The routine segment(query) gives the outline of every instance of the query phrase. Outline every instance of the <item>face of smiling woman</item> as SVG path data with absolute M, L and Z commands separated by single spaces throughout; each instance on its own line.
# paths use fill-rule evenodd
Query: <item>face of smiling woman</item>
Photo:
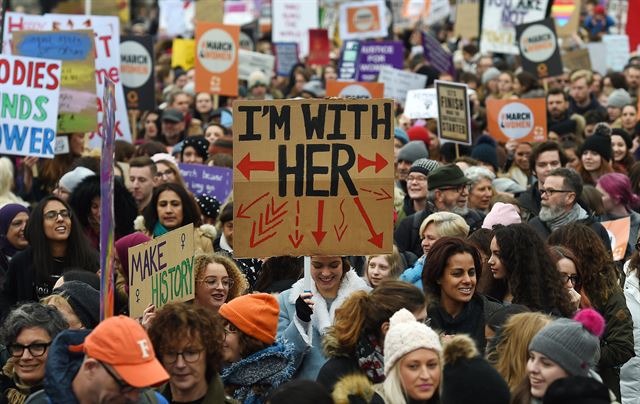
M 338 256 L 330 257 L 320 257 L 316 256 L 311 258 L 311 275 L 317 289 L 324 298 L 335 298 L 337 294 L 343 275 L 342 259 Z

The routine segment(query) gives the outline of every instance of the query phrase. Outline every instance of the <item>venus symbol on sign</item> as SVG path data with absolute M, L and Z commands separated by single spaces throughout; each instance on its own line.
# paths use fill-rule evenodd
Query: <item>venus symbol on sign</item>
M 180 238 L 181 242 L 181 246 L 182 250 L 184 250 L 186 237 L 185 233 L 182 233 Z
M 136 294 L 136 303 L 139 303 L 140 301 L 140 289 L 136 289 L 135 296 Z

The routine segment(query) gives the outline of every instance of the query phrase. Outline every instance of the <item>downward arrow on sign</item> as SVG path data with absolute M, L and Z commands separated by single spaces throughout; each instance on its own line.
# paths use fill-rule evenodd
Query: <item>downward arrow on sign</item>
M 368 241 L 373 244 L 379 248 L 383 248 L 383 232 L 379 233 L 376 233 L 371 220 L 368 216 L 359 198 L 355 196 L 354 201 L 370 232 L 372 236 Z
M 324 202 L 325 201 L 321 200 L 318 203 L 317 230 L 311 232 L 316 241 L 319 246 L 326 235 L 326 231 L 322 231 L 323 225 Z

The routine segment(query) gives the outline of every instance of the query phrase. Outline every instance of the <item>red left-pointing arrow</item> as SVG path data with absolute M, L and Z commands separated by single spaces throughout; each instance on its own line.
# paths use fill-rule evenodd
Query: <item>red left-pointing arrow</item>
M 244 175 L 247 180 L 251 180 L 251 171 L 275 171 L 275 162 L 271 161 L 252 161 L 250 157 L 250 153 L 248 153 L 236 166 L 240 172 Z

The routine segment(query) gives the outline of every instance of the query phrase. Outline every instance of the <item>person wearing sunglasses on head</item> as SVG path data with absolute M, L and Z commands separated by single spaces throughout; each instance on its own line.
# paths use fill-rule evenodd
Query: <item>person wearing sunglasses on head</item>
M 45 376 L 45 366 L 48 356 L 50 344 L 57 334 L 66 329 L 68 325 L 60 312 L 55 308 L 37 303 L 27 303 L 13 309 L 4 322 L 2 330 L 2 342 L 6 347 L 9 358 L 0 375 L 0 402 L 13 404 L 23 402 L 31 394 L 43 388 L 43 383 Z
M 37 301 L 51 294 L 56 282 L 66 269 L 74 267 L 93 272 L 98 271 L 99 265 L 97 252 L 90 247 L 83 233 L 82 227 L 68 203 L 55 196 L 49 196 L 42 199 L 31 213 L 25 232 L 26 237 L 29 242 L 29 247 L 15 255 L 10 262 L 4 285 L 4 289 L 0 296 L 2 310 L 6 313 L 9 307 L 20 301 Z
M 136 320 L 122 315 L 103 320 L 94 330 L 64 330 L 51 342 L 47 363 L 44 388 L 28 398 L 25 404 L 66 403 L 96 404 L 101 403 L 123 404 L 128 403 L 167 403 L 166 399 L 150 388 L 159 386 L 169 381 L 169 376 L 156 356 L 154 348 L 148 335 Z

